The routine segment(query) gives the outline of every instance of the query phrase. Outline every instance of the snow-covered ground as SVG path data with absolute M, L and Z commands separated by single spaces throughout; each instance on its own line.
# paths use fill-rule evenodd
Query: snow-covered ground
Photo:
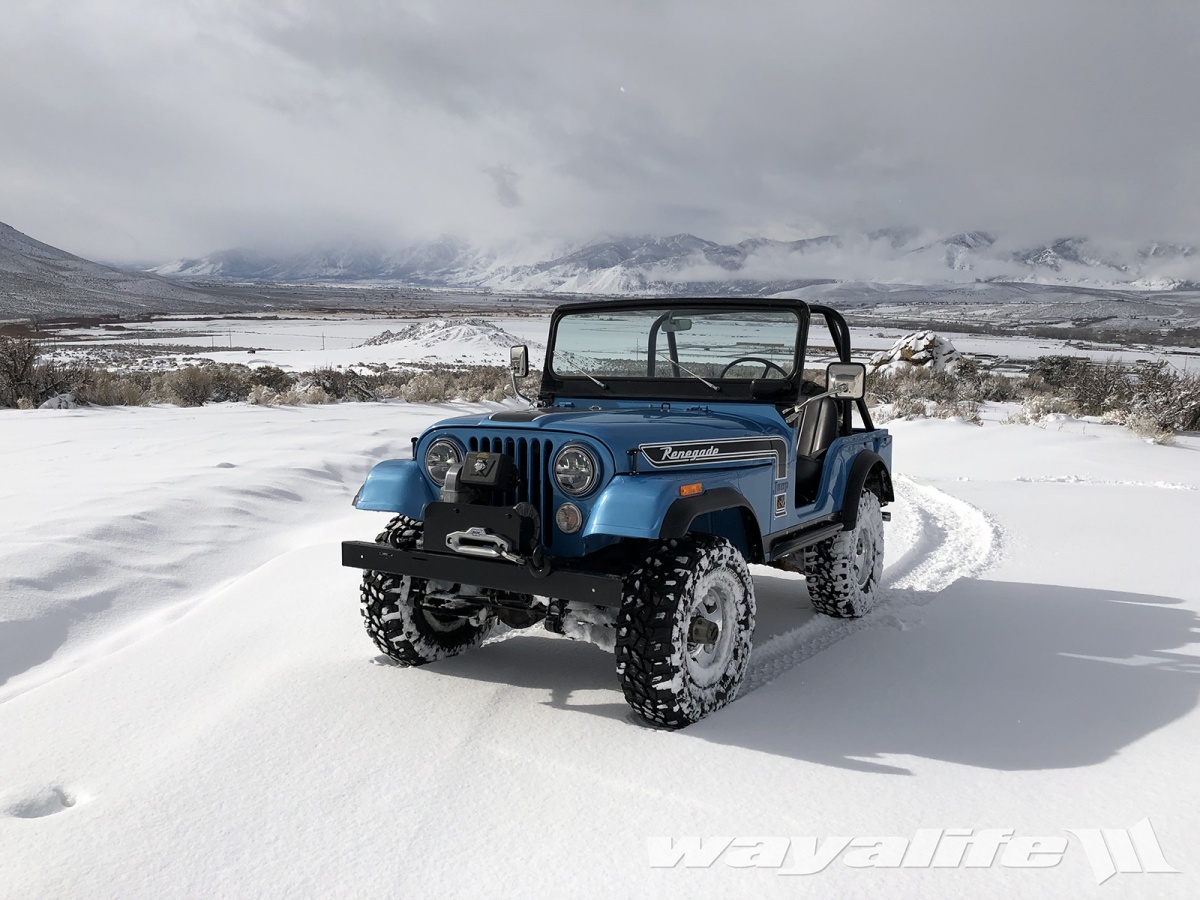
M 1157 447 L 1118 427 L 1063 420 L 1037 427 L 1000 424 L 1006 410 L 987 407 L 984 427 L 937 420 L 892 423 L 899 498 L 888 530 L 887 602 L 853 623 L 815 618 L 801 577 L 756 567 L 760 621 L 748 684 L 735 704 L 680 733 L 640 726 L 622 699 L 610 654 L 542 632 L 510 632 L 467 655 L 416 671 L 382 665 L 359 623 L 355 572 L 339 567 L 339 541 L 373 536 L 385 515 L 355 512 L 349 501 L 373 461 L 408 452 L 410 434 L 462 406 L 391 403 L 279 408 L 228 406 L 0 412 L 0 897 L 619 896 L 1199 896 L 1200 592 L 1194 543 L 1200 527 L 1200 437 Z M 729 849 L 709 867 L 651 867 L 651 839 L 723 836 L 792 838 L 783 871 L 851 836 L 914 840 L 920 829 L 943 830 L 936 866 L 854 868 L 868 851 L 840 851 L 816 874 L 783 876 L 768 852 Z M 1080 829 L 1127 829 L 1148 818 L 1172 875 L 1122 871 L 1098 886 Z M 953 829 L 1000 829 L 1047 840 L 1031 869 L 1003 848 L 990 866 L 956 865 Z M 1106 845 L 1118 868 L 1156 868 L 1147 844 L 1109 832 Z

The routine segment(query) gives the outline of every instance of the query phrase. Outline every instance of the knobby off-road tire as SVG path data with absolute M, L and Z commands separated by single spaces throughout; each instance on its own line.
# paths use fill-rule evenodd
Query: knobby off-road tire
M 864 615 L 877 601 L 881 592 L 884 555 L 883 519 L 879 499 L 871 491 L 864 490 L 858 500 L 857 526 L 804 550 L 803 565 L 812 604 L 817 613 L 840 618 L 852 618 Z
M 363 576 L 361 591 L 361 611 L 368 635 L 383 653 L 403 666 L 419 666 L 455 655 L 480 645 L 494 624 L 490 616 L 481 623 L 476 618 L 450 615 L 417 608 L 424 601 L 427 584 L 426 579 L 394 575 L 367 570 Z M 422 522 L 400 515 L 392 519 L 377 537 L 375 542 L 403 549 L 414 548 L 422 532 Z
M 621 611 L 618 617 L 616 647 L 617 672 L 627 701 L 642 718 L 673 730 L 690 724 L 734 700 L 750 659 L 756 609 L 753 583 L 744 558 L 728 540 L 713 535 L 695 534 L 659 543 L 644 562 L 626 577 Z M 710 644 L 694 638 L 693 623 L 698 617 L 715 624 L 719 632 Z

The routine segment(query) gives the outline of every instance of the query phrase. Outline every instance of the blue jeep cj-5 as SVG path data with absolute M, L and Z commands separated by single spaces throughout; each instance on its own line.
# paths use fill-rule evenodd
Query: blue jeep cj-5
M 361 599 L 367 630 L 379 649 L 402 666 L 423 665 L 480 645 L 496 621 L 518 629 L 533 626 L 615 648 L 617 673 L 626 698 L 638 715 L 673 729 L 696 721 L 734 699 L 749 663 L 756 608 L 748 562 L 803 572 L 815 611 L 840 618 L 863 615 L 879 592 L 883 563 L 883 505 L 893 500 L 890 434 L 873 426 L 864 398 L 865 368 L 850 361 L 850 329 L 837 311 L 792 300 L 661 299 L 567 304 L 552 316 L 539 396 L 530 408 L 456 417 L 436 424 L 413 441 L 413 459 L 383 461 L 371 471 L 354 502 L 359 509 L 398 513 L 374 542 L 344 542 L 343 564 L 364 569 Z M 805 380 L 805 357 L 814 328 L 831 344 L 823 383 Z M 528 374 L 527 348 L 512 348 L 513 381 Z

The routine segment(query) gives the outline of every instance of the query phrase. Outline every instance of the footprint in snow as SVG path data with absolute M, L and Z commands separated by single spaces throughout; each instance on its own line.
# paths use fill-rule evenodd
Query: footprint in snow
M 228 462 L 222 462 L 215 465 L 215 467 L 220 468 L 233 468 L 237 466 L 232 463 Z
M 27 819 L 40 818 L 59 813 L 76 805 L 78 799 L 74 794 L 59 786 L 53 785 L 9 805 L 5 811 L 10 816 Z

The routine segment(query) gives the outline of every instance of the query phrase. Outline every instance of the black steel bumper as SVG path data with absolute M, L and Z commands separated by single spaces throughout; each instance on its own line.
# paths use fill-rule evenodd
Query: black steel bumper
M 608 607 L 620 607 L 623 583 L 621 576 L 553 566 L 546 573 L 536 574 L 527 567 L 502 560 L 493 560 L 451 553 L 398 549 L 372 542 L 348 541 L 342 543 L 342 562 L 344 566 L 520 593 L 525 593 Z

